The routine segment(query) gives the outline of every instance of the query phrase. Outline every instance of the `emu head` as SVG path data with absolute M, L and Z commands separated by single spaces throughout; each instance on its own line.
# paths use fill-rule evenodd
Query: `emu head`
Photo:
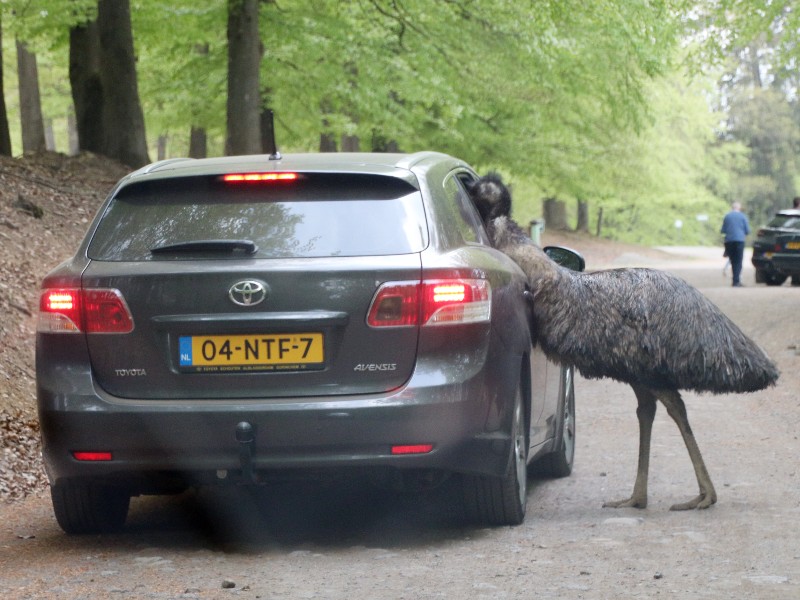
M 471 198 L 485 224 L 490 220 L 502 216 L 509 216 L 511 211 L 511 196 L 509 190 L 502 181 L 500 175 L 494 172 L 490 172 L 473 183 L 470 187 L 469 191 Z

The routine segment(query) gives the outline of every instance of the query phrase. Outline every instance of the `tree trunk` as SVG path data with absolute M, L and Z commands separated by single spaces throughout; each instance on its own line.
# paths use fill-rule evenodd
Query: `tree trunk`
M 188 156 L 191 158 L 206 158 L 208 155 L 208 142 L 207 129 L 196 123 L 191 126 L 190 133 Z M 209 53 L 209 43 L 208 42 L 195 44 L 194 51 L 198 55 L 206 57 Z M 195 113 L 193 119 L 198 117 Z
M 344 135 L 343 134 L 341 147 L 343 152 L 360 152 L 360 141 L 358 136 Z
M 601 206 L 598 210 L 597 224 L 596 229 L 596 236 L 600 238 L 602 230 L 603 214 L 603 209 Z
M 259 14 L 259 0 L 228 0 L 228 22 L 227 29 L 228 51 L 228 82 L 226 155 L 254 154 L 261 152 L 260 101 L 259 76 L 261 53 L 258 22 Z
M 320 101 L 320 109 L 322 117 L 322 132 L 320 135 L 320 141 L 319 152 L 337 152 L 337 143 L 333 134 L 330 130 L 330 124 L 327 116 L 332 113 L 332 104 L 329 98 L 325 97 Z
M 543 214 L 546 225 L 549 229 L 556 230 L 564 230 L 568 229 L 566 214 L 566 206 L 564 202 L 553 198 L 544 199 L 543 206 Z
M 20 116 L 23 152 L 40 152 L 46 150 L 46 143 L 40 96 L 37 63 L 35 54 L 29 52 L 24 41 L 16 40 L 19 96 L 20 102 Z
M 371 143 L 371 148 L 372 152 L 379 152 L 392 153 L 399 152 L 399 148 L 397 142 L 394 140 L 390 140 L 373 128 Z
M 103 150 L 104 97 L 100 77 L 100 48 L 96 22 L 88 22 L 70 28 L 69 63 L 69 76 L 75 114 L 75 124 L 77 135 L 77 151 L 82 150 L 100 154 Z
M 55 134 L 52 119 L 46 119 L 44 126 L 45 148 L 48 151 L 56 151 Z
M 139 99 L 129 0 L 98 0 L 97 28 L 100 44 L 100 72 L 104 101 L 104 154 L 134 168 L 141 167 L 149 162 L 146 140 L 144 118 Z
M 581 232 L 588 233 L 589 229 L 589 211 L 588 202 L 585 200 L 578 199 L 578 211 L 577 224 L 576 231 Z
M 194 158 L 207 158 L 207 134 L 205 128 L 196 127 L 192 126 L 190 134 L 189 157 Z
M 69 156 L 73 156 L 79 154 L 80 150 L 76 119 L 74 114 L 71 110 L 67 116 L 68 151 Z
M 261 151 L 266 154 L 273 156 L 278 152 L 274 128 L 274 115 L 272 109 L 266 108 L 262 110 L 260 117 L 261 145 Z
M 764 89 L 761 73 L 761 67 L 759 59 L 759 44 L 753 43 L 748 46 L 748 65 L 753 82 L 754 87 L 760 89 Z
M 5 156 L 12 156 L 12 149 L 4 95 L 3 76 L 2 36 L 2 28 L 0 25 L 0 155 Z
M 163 134 L 158 137 L 157 142 L 157 160 L 161 161 L 167 158 L 168 136 Z
M 322 133 L 320 136 L 320 141 L 319 152 L 337 152 L 337 146 L 336 141 L 333 135 L 329 133 Z

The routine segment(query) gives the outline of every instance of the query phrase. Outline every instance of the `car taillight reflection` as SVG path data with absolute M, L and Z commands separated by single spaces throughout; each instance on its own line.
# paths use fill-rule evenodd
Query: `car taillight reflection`
M 421 282 L 386 282 L 378 289 L 368 311 L 367 322 L 371 327 L 395 327 L 421 325 L 426 326 L 488 322 L 491 314 L 491 288 L 488 281 L 480 279 L 455 279 L 451 280 L 429 280 Z
M 65 289 L 46 289 L 41 293 L 37 328 L 38 332 L 57 333 L 130 333 L 134 328 L 133 318 L 120 291 L 115 289 L 91 289 L 65 288 Z

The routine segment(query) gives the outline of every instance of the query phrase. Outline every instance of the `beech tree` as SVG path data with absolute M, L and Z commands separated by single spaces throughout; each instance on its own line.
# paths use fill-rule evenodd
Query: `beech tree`
M 77 127 L 79 149 L 100 154 L 104 152 L 105 101 L 100 73 L 100 42 L 95 19 L 74 25 L 69 32 L 69 77 Z
M 5 156 L 12 156 L 12 149 L 7 115 L 4 90 L 3 65 L 2 38 L 2 13 L 0 13 L 0 155 Z
M 262 151 L 261 136 L 261 101 L 259 85 L 259 72 L 261 56 L 261 42 L 259 38 L 259 0 L 228 0 L 228 18 L 227 25 L 228 61 L 227 126 L 226 155 L 258 153 Z
M 23 152 L 40 152 L 46 149 L 45 131 L 39 89 L 39 82 L 36 55 L 28 50 L 26 43 L 17 39 L 16 44 L 18 72 L 18 82 L 20 105 L 22 144 Z
M 100 47 L 100 78 L 104 99 L 103 119 L 104 133 L 103 142 L 104 154 L 132 167 L 141 167 L 149 162 L 145 132 L 144 118 L 139 99 L 129 0 L 98 0 L 97 29 Z
M 95 18 L 84 19 L 71 27 L 69 33 L 69 71 L 80 149 L 102 154 L 135 168 L 149 163 L 143 113 L 139 98 L 129 0 L 98 0 Z

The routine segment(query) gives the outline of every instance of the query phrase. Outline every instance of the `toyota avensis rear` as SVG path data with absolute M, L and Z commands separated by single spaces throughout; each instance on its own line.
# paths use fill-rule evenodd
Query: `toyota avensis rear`
M 465 188 L 477 176 L 465 163 L 438 153 L 410 155 L 354 154 L 231 157 L 218 159 L 162 161 L 131 174 L 118 183 L 98 213 L 76 255 L 52 271 L 43 281 L 37 339 L 37 387 L 44 456 L 55 514 L 63 530 L 73 533 L 112 530 L 123 525 L 132 495 L 175 492 L 195 484 L 267 484 L 276 473 L 308 474 L 357 469 L 380 480 L 436 482 L 458 476 L 458 501 L 469 517 L 492 524 L 516 524 L 524 519 L 527 464 L 535 459 L 555 476 L 570 473 L 574 448 L 574 400 L 571 371 L 550 365 L 531 345 L 524 275 L 508 257 L 490 247 Z

